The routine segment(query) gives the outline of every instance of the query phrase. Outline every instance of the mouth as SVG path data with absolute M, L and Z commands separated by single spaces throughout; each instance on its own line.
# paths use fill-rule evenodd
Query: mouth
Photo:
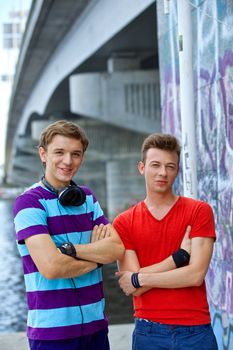
M 166 185 L 168 183 L 166 181 L 158 180 L 154 182 L 156 183 L 156 184 L 160 186 Z
M 62 168 L 58 168 L 59 172 L 60 172 L 64 175 L 71 175 L 72 173 L 72 169 Z

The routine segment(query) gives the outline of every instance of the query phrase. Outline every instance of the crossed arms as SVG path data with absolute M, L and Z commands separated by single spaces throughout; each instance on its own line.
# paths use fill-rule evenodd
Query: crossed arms
M 124 252 L 124 247 L 116 231 L 111 224 L 105 225 L 102 224 L 93 228 L 91 242 L 87 244 L 80 244 L 74 245 L 75 247 L 78 259 L 62 254 L 57 248 L 50 236 L 50 235 L 41 233 L 41 234 L 32 236 L 26 239 L 25 242 L 29 251 L 30 255 L 41 274 L 48 279 L 63 278 L 71 278 L 85 274 L 97 268 L 97 263 L 107 264 L 119 259 L 122 259 Z
M 142 268 L 140 268 L 139 262 L 135 251 L 131 250 L 126 250 L 125 253 L 124 258 L 118 262 L 120 272 L 117 273 L 120 287 L 126 295 L 131 295 L 138 296 L 153 288 L 181 288 L 195 286 L 200 286 L 203 282 L 206 275 L 212 254 L 214 238 L 210 238 L 196 237 L 191 240 L 191 256 L 189 265 L 177 269 L 172 257 L 170 256 L 161 262 L 153 265 Z M 131 282 L 131 276 L 133 272 L 139 272 L 138 278 L 141 288 L 135 289 Z M 184 243 L 183 248 L 188 250 L 186 244 L 188 244 L 187 238 L 188 238 L 190 227 L 188 227 L 186 231 L 185 238 L 181 245 L 181 248 Z

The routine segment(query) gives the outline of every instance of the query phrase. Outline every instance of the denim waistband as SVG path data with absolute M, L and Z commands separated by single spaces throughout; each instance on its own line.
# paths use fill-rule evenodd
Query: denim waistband
M 168 331 L 174 330 L 183 332 L 185 331 L 190 332 L 194 332 L 198 331 L 198 332 L 202 329 L 209 328 L 210 326 L 210 324 L 197 325 L 186 325 L 168 324 L 164 324 L 157 322 L 149 320 L 142 318 L 135 318 L 135 325 L 144 328 L 149 328 L 152 330 L 156 328 L 161 330 Z

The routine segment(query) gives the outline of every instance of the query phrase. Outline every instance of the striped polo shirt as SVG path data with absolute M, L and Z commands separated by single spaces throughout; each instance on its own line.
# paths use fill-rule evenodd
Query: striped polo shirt
M 108 326 L 104 310 L 105 304 L 103 292 L 101 267 L 96 269 L 84 275 L 73 278 L 59 278 L 51 280 L 46 279 L 38 270 L 30 255 L 24 240 L 33 235 L 44 233 L 50 235 L 56 246 L 68 241 L 74 244 L 89 244 L 94 225 L 104 224 L 108 223 L 98 202 L 88 187 L 82 187 L 86 194 L 86 202 L 80 206 L 62 206 L 59 202 L 56 194 L 37 183 L 16 198 L 13 209 L 18 248 L 22 259 L 28 307 L 27 334 L 29 339 L 51 340 L 66 339 L 94 333 Z

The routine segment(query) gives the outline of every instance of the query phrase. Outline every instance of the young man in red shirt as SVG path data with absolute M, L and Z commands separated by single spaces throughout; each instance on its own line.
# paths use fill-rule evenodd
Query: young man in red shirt
M 144 176 L 146 187 L 146 199 L 133 207 L 122 213 L 115 219 L 113 224 L 121 237 L 126 249 L 125 256 L 119 263 L 119 285 L 126 295 L 133 295 L 135 314 L 135 329 L 133 335 L 133 350 L 157 350 L 161 349 L 174 350 L 217 350 L 217 343 L 211 325 L 204 278 L 207 272 L 212 254 L 215 237 L 214 219 L 211 207 L 204 202 L 176 195 L 171 189 L 179 170 L 180 148 L 178 140 L 171 135 L 159 134 L 153 134 L 146 138 L 142 146 L 142 159 L 139 163 L 138 167 L 140 174 Z M 191 246 L 191 256 L 190 261 L 180 248 L 185 233 L 190 230 Z

